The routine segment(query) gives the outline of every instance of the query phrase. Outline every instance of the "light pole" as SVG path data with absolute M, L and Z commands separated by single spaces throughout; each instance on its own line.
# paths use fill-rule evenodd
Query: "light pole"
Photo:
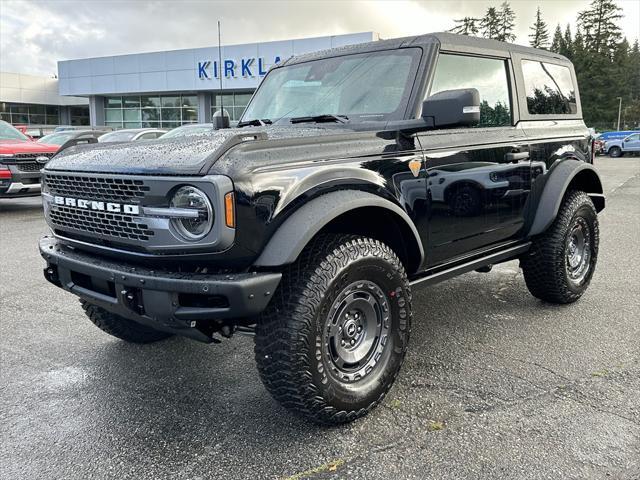
M 618 121 L 617 122 L 617 131 L 620 131 L 620 125 L 621 111 L 621 107 L 622 97 L 617 97 L 617 98 L 619 101 Z

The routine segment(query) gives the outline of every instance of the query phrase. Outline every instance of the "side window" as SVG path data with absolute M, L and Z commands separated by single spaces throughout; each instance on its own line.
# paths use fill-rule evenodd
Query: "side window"
M 432 85 L 428 96 L 447 90 L 467 88 L 475 88 L 480 92 L 481 110 L 479 127 L 493 127 L 508 126 L 512 124 L 511 113 L 511 104 L 509 92 L 509 85 L 505 60 L 449 54 L 440 54 L 438 60 Z
M 575 114 L 577 110 L 575 91 L 569 68 L 565 66 L 530 60 L 522 60 L 522 66 L 528 112 L 533 115 L 538 114 Z
M 156 132 L 151 132 L 141 135 L 140 140 L 147 140 L 156 139 L 157 137 L 157 136 Z

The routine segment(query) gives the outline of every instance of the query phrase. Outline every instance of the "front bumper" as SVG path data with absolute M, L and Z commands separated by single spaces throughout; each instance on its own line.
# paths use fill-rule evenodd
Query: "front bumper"
M 126 264 L 96 257 L 69 247 L 52 237 L 45 236 L 40 240 L 39 249 L 47 264 L 44 272 L 47 280 L 91 303 L 119 315 L 157 329 L 207 342 L 211 341 L 212 324 L 255 316 L 265 309 L 281 279 L 282 273 L 198 274 L 149 269 L 143 266 Z
M 0 197 L 11 198 L 15 197 L 36 196 L 40 194 L 41 192 L 40 172 L 21 172 L 16 165 L 6 165 L 9 169 L 11 173 L 11 178 L 0 180 Z

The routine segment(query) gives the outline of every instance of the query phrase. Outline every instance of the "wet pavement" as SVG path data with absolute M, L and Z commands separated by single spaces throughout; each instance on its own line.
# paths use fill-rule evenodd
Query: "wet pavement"
M 640 157 L 618 159 L 598 158 L 596 162 L 605 183 L 608 206 L 600 217 L 602 238 L 598 267 L 590 289 L 578 303 L 568 306 L 548 305 L 529 296 L 516 261 L 502 264 L 488 274 L 470 273 L 444 283 L 419 290 L 414 294 L 414 321 L 410 349 L 400 377 L 383 405 L 366 417 L 347 426 L 324 428 L 306 423 L 285 411 L 264 391 L 254 367 L 252 338 L 238 336 L 213 347 L 178 338 L 146 346 L 129 345 L 101 332 L 86 319 L 76 298 L 44 282 L 36 239 L 47 230 L 38 199 L 0 200 L 0 479 L 169 478 L 173 479 L 340 478 L 384 479 L 391 478 L 610 478 L 639 479 L 640 471 Z

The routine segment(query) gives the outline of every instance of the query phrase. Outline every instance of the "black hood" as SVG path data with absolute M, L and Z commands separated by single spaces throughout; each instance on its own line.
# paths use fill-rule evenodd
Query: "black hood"
M 193 175 L 204 174 L 223 154 L 236 145 L 248 142 L 289 139 L 305 137 L 309 138 L 339 133 L 346 129 L 300 126 L 264 126 L 266 127 L 224 129 L 201 135 L 161 140 L 114 143 L 102 143 L 73 147 L 62 151 L 47 163 L 46 170 L 103 173 L 176 175 Z

